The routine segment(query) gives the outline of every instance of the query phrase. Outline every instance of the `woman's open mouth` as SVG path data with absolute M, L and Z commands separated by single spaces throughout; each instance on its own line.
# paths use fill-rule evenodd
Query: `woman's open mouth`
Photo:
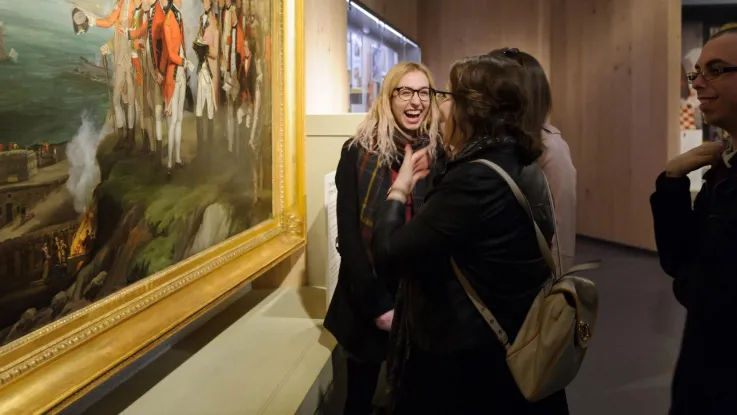
M 419 121 L 420 116 L 422 112 L 421 110 L 405 110 L 404 115 L 411 121 Z

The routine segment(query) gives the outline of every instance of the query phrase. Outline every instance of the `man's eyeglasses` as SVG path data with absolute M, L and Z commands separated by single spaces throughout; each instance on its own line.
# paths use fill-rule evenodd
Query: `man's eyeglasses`
M 699 77 L 697 76 L 702 76 L 705 81 L 710 81 L 715 79 L 723 74 L 733 72 L 737 72 L 737 66 L 733 66 L 729 67 L 713 68 L 708 68 L 705 70 L 700 70 L 693 72 L 691 72 L 686 75 L 689 82 L 692 83 Z

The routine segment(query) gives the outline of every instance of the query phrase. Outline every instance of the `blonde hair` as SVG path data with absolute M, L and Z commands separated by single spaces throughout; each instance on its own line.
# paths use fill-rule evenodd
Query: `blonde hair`
M 391 165 L 397 158 L 398 149 L 394 137 L 396 130 L 409 139 L 409 135 L 400 128 L 395 119 L 392 110 L 392 99 L 395 91 L 400 81 L 406 74 L 417 71 L 422 73 L 427 77 L 430 89 L 435 87 L 429 70 L 424 64 L 412 62 L 400 62 L 389 70 L 384 80 L 377 98 L 358 127 L 357 132 L 351 144 L 363 147 L 367 151 L 378 156 L 379 164 L 383 166 Z M 418 137 L 427 137 L 429 141 L 427 148 L 433 158 L 440 141 L 439 134 L 439 109 L 434 96 L 429 101 L 430 106 L 418 131 Z

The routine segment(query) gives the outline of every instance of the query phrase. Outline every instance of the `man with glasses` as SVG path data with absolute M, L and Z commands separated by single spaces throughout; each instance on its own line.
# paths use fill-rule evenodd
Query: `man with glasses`
M 688 310 L 678 362 L 673 380 L 670 415 L 693 414 L 711 415 L 737 413 L 737 356 L 731 336 L 737 316 L 737 264 L 734 259 L 737 254 L 737 159 L 732 159 L 736 149 L 737 125 L 737 29 L 733 28 L 716 33 L 705 45 L 696 65 L 696 71 L 687 76 L 697 92 L 705 122 L 724 129 L 730 134 L 731 142 L 708 142 L 672 159 L 657 179 L 655 192 L 650 199 L 661 266 L 667 274 L 674 278 L 673 286 L 675 297 Z M 704 176 L 705 182 L 692 207 L 688 173 L 706 166 L 712 167 Z

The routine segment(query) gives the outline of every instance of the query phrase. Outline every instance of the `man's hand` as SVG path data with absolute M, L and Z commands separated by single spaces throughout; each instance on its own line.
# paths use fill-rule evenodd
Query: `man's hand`
M 391 328 L 394 315 L 394 310 L 390 310 L 374 320 L 376 324 L 379 329 L 385 331 L 391 331 Z
M 186 59 L 183 59 L 183 66 L 186 70 L 191 72 L 194 71 L 195 67 L 195 65 L 190 61 Z
M 244 110 L 243 106 L 241 106 L 236 110 L 237 124 L 239 125 L 241 124 L 243 119 L 246 115 L 246 111 Z
M 697 147 L 692 149 L 687 152 L 677 156 L 668 162 L 665 174 L 669 177 L 677 178 L 685 176 L 693 171 L 708 165 L 711 165 L 718 161 L 725 148 L 723 141 L 715 141 L 704 143 Z
M 88 23 L 89 27 L 95 27 L 96 25 L 96 17 L 84 10 L 82 10 L 83 12 L 86 16 L 88 20 Z
M 249 105 L 248 110 L 246 116 L 246 126 L 247 128 L 251 128 L 252 127 L 253 119 L 253 110 Z

